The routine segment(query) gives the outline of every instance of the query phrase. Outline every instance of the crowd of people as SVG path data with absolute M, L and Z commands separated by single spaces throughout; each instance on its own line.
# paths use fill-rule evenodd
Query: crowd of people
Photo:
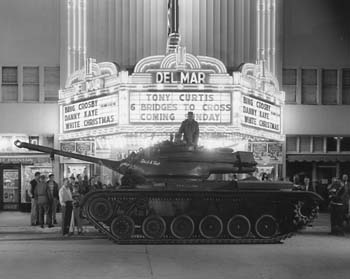
M 80 211 L 79 204 L 82 198 L 90 191 L 107 188 L 112 185 L 104 185 L 100 180 L 99 176 L 94 176 L 89 179 L 85 174 L 84 178 L 80 173 L 75 178 L 73 175 L 68 178 L 64 178 L 62 186 L 61 188 L 55 180 L 54 174 L 51 174 L 47 177 L 39 172 L 36 172 L 33 179 L 30 182 L 30 188 L 29 192 L 31 199 L 31 225 L 43 228 L 46 226 L 50 228 L 57 224 L 56 214 L 59 209 L 62 213 L 62 234 L 65 236 L 72 234 L 77 230 L 78 235 L 83 233 L 82 219 L 80 215 Z
M 57 224 L 56 215 L 56 209 L 59 197 L 58 194 L 58 184 L 55 182 L 53 173 L 49 175 L 49 179 L 47 180 L 46 176 L 41 174 L 40 172 L 36 172 L 33 180 L 30 181 L 31 188 L 29 192 L 31 197 L 31 225 L 34 226 L 39 225 L 44 229 L 44 220 L 46 214 L 46 223 L 48 227 L 52 227 Z
M 331 230 L 330 234 L 335 235 L 345 235 L 344 230 L 344 225 L 345 223 L 349 224 L 350 220 L 349 202 L 350 196 L 350 189 L 348 176 L 347 174 L 343 174 L 341 179 L 337 177 L 333 177 L 331 182 L 322 193 L 317 189 L 315 185 L 310 182 L 310 178 L 306 176 L 302 177 L 297 174 L 293 178 L 293 190 L 312 191 L 322 195 L 325 200 L 325 203 L 329 210 L 330 214 Z

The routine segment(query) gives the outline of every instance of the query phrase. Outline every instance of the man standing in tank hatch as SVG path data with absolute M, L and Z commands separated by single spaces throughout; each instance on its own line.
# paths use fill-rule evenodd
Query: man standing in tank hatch
M 178 133 L 181 135 L 183 134 L 183 138 L 187 145 L 192 145 L 196 147 L 198 143 L 199 133 L 199 127 L 198 122 L 194 120 L 194 115 L 192 111 L 191 110 L 188 114 L 187 119 L 183 121 L 179 129 Z

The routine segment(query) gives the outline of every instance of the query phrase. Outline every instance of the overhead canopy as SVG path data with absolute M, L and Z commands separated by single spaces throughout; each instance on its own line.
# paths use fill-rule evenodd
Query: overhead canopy
M 350 154 L 345 155 L 339 154 L 287 154 L 287 161 L 290 162 L 343 162 L 350 161 Z

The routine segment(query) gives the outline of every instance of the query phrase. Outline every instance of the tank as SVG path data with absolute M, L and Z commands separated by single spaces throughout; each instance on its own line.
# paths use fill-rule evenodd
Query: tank
M 293 184 L 288 182 L 273 182 L 259 181 L 251 175 L 256 169 L 256 163 L 251 152 L 240 151 L 236 152 L 229 148 L 208 149 L 201 147 L 197 148 L 180 143 L 176 143 L 170 140 L 133 152 L 125 159 L 119 161 L 97 158 L 18 141 L 14 142 L 17 147 L 47 153 L 52 157 L 58 155 L 77 159 L 105 166 L 121 174 L 121 185 L 112 189 L 94 190 L 85 195 L 81 203 L 82 213 L 96 228 L 110 239 L 119 244 L 159 244 L 222 243 L 276 243 L 290 237 L 299 229 L 313 221 L 318 212 L 318 206 L 322 199 L 317 193 L 293 190 Z M 215 179 L 224 175 L 231 176 L 231 180 Z M 245 179 L 237 180 L 237 174 L 245 174 Z

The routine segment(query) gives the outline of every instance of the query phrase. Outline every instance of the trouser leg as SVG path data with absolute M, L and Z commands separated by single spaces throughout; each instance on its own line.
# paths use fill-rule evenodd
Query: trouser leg
M 349 211 L 349 201 L 346 201 L 345 205 L 344 203 L 343 217 L 344 221 L 347 221 L 348 223 Z
M 336 220 L 335 207 L 332 205 L 331 204 L 330 211 L 330 215 L 331 227 L 331 231 L 333 232 L 336 225 Z
M 65 223 L 66 207 L 64 206 L 61 207 L 62 216 L 62 220 L 61 224 L 62 232 L 63 236 L 65 233 Z
M 57 222 L 56 218 L 57 206 L 58 201 L 55 197 L 52 202 L 52 210 L 51 208 L 52 214 L 52 219 L 55 224 Z
M 77 223 L 75 223 L 78 229 L 78 232 L 81 232 L 82 231 L 82 227 L 80 215 L 79 212 L 80 214 L 80 209 L 79 207 L 75 207 L 74 210 L 74 214 L 75 222 Z
M 337 206 L 336 208 L 336 212 L 335 216 L 336 220 L 335 223 L 336 221 L 336 226 L 341 230 L 343 226 L 343 224 L 344 218 L 343 220 L 344 214 L 344 206 Z
M 44 225 L 44 220 L 45 208 L 45 204 L 38 204 L 39 210 L 39 225 L 42 225 L 40 226 Z
M 52 201 L 48 203 L 47 208 L 47 214 L 46 221 L 47 225 L 51 226 L 52 224 L 52 204 L 53 202 Z
M 35 225 L 38 224 L 37 219 L 38 218 L 37 213 L 38 207 L 37 202 L 33 197 L 31 200 L 31 225 Z
M 72 204 L 70 203 L 66 203 L 65 209 L 64 222 L 64 233 L 62 234 L 66 234 L 69 233 L 70 221 L 71 221 L 72 213 Z
M 36 223 L 39 224 L 39 218 L 40 220 L 39 211 L 39 207 L 37 199 L 36 201 Z

